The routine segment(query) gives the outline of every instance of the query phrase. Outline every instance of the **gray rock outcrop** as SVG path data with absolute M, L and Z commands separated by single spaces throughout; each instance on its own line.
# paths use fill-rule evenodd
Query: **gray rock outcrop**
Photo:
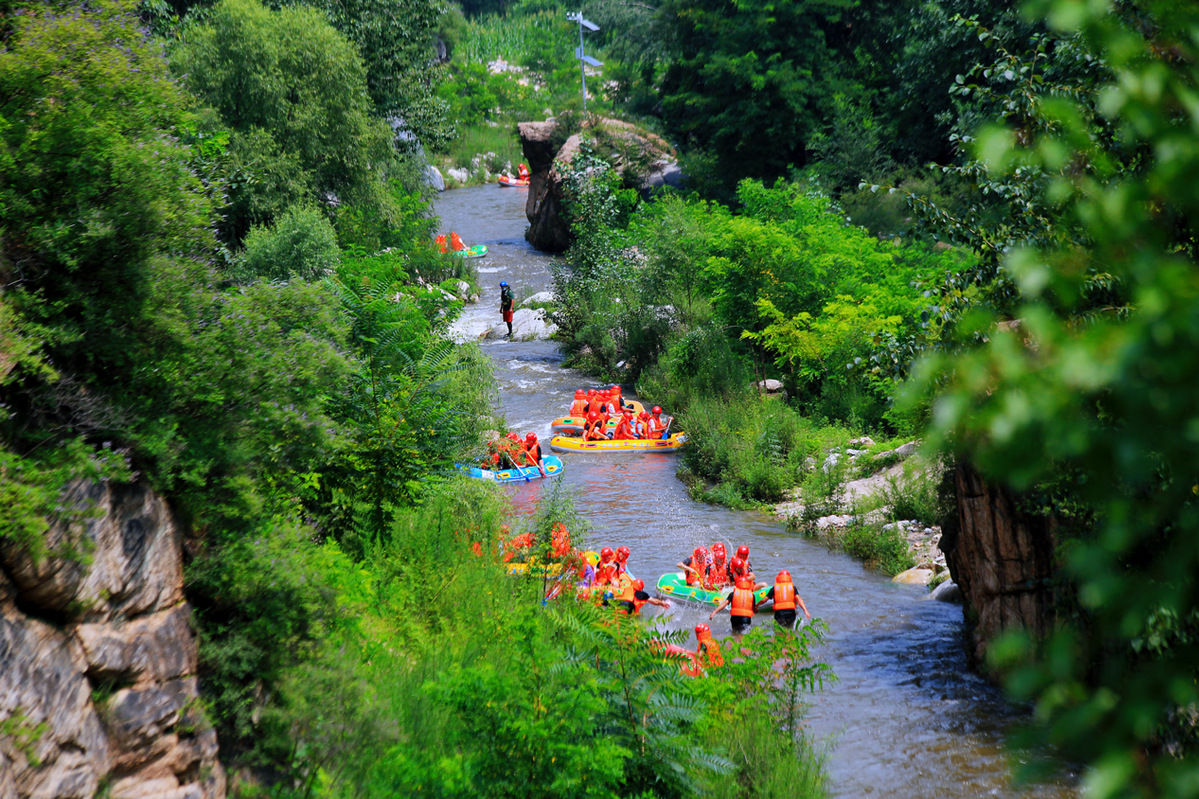
M 563 170 L 580 150 L 584 138 L 578 132 L 562 140 L 557 135 L 558 122 L 551 119 L 541 122 L 524 122 L 517 125 L 525 160 L 531 170 L 526 212 L 530 225 L 525 238 L 535 247 L 546 252 L 561 253 L 571 244 L 570 232 L 562 213 L 562 186 Z M 606 158 L 621 175 L 627 187 L 639 189 L 643 196 L 648 196 L 666 186 L 680 186 L 682 180 L 673 149 L 660 137 L 620 120 L 597 118 L 583 122 L 582 135 L 606 144 L 596 149 L 611 152 Z
M 181 534 L 166 503 L 144 487 L 79 481 L 68 486 L 62 506 L 81 510 L 73 523 L 56 524 L 45 536 L 50 555 L 39 561 L 9 541 L 0 547 L 0 748 L 0 797 L 91 797 L 104 793 L 115 799 L 219 799 L 225 795 L 225 774 L 217 760 L 217 735 L 199 711 L 196 674 L 197 644 L 183 590 Z
M 1055 590 L 1057 530 L 1054 519 L 1027 514 L 1020 509 L 1017 497 L 1011 492 L 986 480 L 968 464 L 958 464 L 954 474 L 957 499 L 957 513 L 952 525 L 946 524 L 939 546 L 944 553 L 952 576 L 962 595 L 966 620 L 972 635 L 971 655 L 975 663 L 984 663 L 988 645 L 1003 632 L 1014 629 L 1024 630 L 1035 639 L 1043 638 L 1052 630 L 1056 620 Z

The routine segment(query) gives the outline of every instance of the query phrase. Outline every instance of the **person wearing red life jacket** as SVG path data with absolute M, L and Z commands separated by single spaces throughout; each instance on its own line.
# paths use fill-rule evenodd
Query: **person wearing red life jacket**
M 651 604 L 666 608 L 671 607 L 667 601 L 652 596 L 644 591 L 644 582 L 638 578 L 634 580 L 625 580 L 620 593 L 616 598 L 616 606 L 618 611 L 633 615 L 639 615 L 642 607 L 646 604 Z
M 460 236 L 452 230 L 449 236 L 450 249 L 454 251 L 461 251 L 465 249 L 464 243 Z
M 605 403 L 601 405 L 600 414 L 601 423 L 600 430 L 603 438 L 612 439 L 612 432 L 609 428 L 609 423 L 612 418 L 612 414 L 608 410 L 608 405 Z
M 633 415 L 631 411 L 624 411 L 619 420 L 614 430 L 613 440 L 631 440 L 636 438 L 632 420 Z
M 714 618 L 715 614 L 726 607 L 730 608 L 731 625 L 734 633 L 743 633 L 751 625 L 756 606 L 753 594 L 753 584 L 742 578 L 736 582 L 734 589 L 711 613 L 709 619 Z
M 669 437 L 669 428 L 673 421 L 673 417 L 669 417 L 665 420 L 662 419 L 662 411 L 661 406 L 653 406 L 648 419 L 649 433 L 649 437 L 654 438 L 665 439 Z
M 586 393 L 587 404 L 585 408 L 585 412 L 588 413 L 593 410 L 598 411 L 598 395 L 595 389 L 589 389 Z
M 723 542 L 715 542 L 711 547 L 711 560 L 705 573 L 704 586 L 709 589 L 722 587 L 730 582 L 728 571 L 728 564 L 726 560 L 726 551 Z
M 440 253 L 446 253 L 448 249 L 447 239 L 445 234 L 439 234 L 435 239 L 435 245 Z
M 643 411 L 639 414 L 634 413 L 633 424 L 633 428 L 637 438 L 642 439 L 647 439 L 652 438 L 649 431 L 648 421 L 650 416 L 648 412 Z
M 542 461 L 541 449 L 535 432 L 530 432 L 526 435 L 524 449 L 526 457 L 530 464 L 537 467 L 542 477 L 546 476 L 546 471 Z
M 706 669 L 722 667 L 724 663 L 722 653 L 719 645 L 712 636 L 709 626 L 701 622 L 694 627 L 697 639 L 696 660 Z
M 619 412 L 624 410 L 624 401 L 621 395 L 622 391 L 620 385 L 613 385 L 609 390 L 615 407 L 615 411 Z
M 575 391 L 574 398 L 570 407 L 569 416 L 585 416 L 587 404 L 587 398 L 583 391 L 580 389 Z
M 606 438 L 602 413 L 596 410 L 591 410 L 587 414 L 582 438 L 585 440 L 597 440 Z
M 503 560 L 506 563 L 514 560 L 518 563 L 525 562 L 528 560 L 531 550 L 535 543 L 533 534 L 529 532 L 525 532 L 514 537 L 505 545 Z
M 796 618 L 796 607 L 801 608 L 806 618 L 810 620 L 811 616 L 803 600 L 799 595 L 794 586 L 791 575 L 788 570 L 782 570 L 777 575 L 774 586 L 768 591 L 766 597 L 773 600 L 773 610 L 775 622 L 788 629 L 793 628 Z
M 603 404 L 605 412 L 612 416 L 618 415 L 621 411 L 619 396 L 618 398 L 611 389 L 603 390 Z
M 705 547 L 699 546 L 694 549 L 692 555 L 680 562 L 676 565 L 684 575 L 687 585 L 697 585 L 703 582 L 708 562 L 708 553 Z
M 613 550 L 608 547 L 604 547 L 600 553 L 600 562 L 596 567 L 596 572 L 595 585 L 602 585 L 613 586 L 617 584 L 615 559 Z
M 623 545 L 617 548 L 615 555 L 615 561 L 617 565 L 617 574 L 618 578 L 628 575 L 627 565 L 631 552 L 628 547 Z
M 766 587 L 767 583 L 763 583 L 756 582 L 756 577 L 749 562 L 749 547 L 741 544 L 736 551 L 736 556 L 730 561 L 729 568 L 730 579 L 734 581 L 739 577 L 743 577 L 753 583 L 755 590 Z
M 564 524 L 559 522 L 554 524 L 551 530 L 551 557 L 561 560 L 571 553 L 572 546 L 570 536 L 568 531 Z
M 528 180 L 530 177 L 529 168 L 523 163 L 519 163 L 517 169 L 518 174 L 517 176 L 519 180 Z

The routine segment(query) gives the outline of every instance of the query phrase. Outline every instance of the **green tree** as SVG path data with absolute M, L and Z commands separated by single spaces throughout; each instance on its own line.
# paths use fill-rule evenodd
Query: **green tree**
M 379 115 L 393 121 L 427 148 L 438 149 L 454 136 L 454 125 L 447 117 L 448 105 L 434 95 L 444 76 L 444 67 L 438 63 L 435 48 L 439 23 L 447 12 L 443 4 L 429 0 L 307 0 L 307 4 L 323 9 L 332 25 L 356 45 L 366 69 L 366 86 Z
M 206 15 L 204 24 L 189 26 L 172 53 L 172 65 L 188 87 L 215 109 L 230 132 L 230 202 L 224 225 L 227 240 L 238 243 L 252 225 L 267 224 L 294 202 L 309 202 L 326 209 L 341 203 L 383 209 L 393 215 L 386 177 L 396 162 L 391 131 L 386 123 L 372 117 L 374 106 L 366 90 L 366 72 L 355 46 L 332 28 L 319 11 L 301 6 L 270 11 L 255 0 L 222 0 Z
M 713 153 L 720 178 L 730 187 L 743 177 L 775 178 L 808 161 L 811 137 L 820 129 L 830 85 L 842 79 L 837 57 L 828 43 L 827 29 L 855 4 L 853 0 L 785 0 L 771 4 L 733 2 L 729 0 L 663 0 L 657 16 L 672 53 L 661 84 L 664 124 L 687 147 Z
M 331 274 L 340 262 L 337 237 L 332 225 L 326 217 L 313 207 L 292 207 L 288 208 L 269 228 L 253 227 L 246 237 L 242 268 L 248 278 L 262 278 L 280 280 L 296 277 L 311 281 Z
M 1079 613 L 1037 650 L 1013 640 L 994 648 L 999 661 L 1011 668 L 1014 652 L 1031 658 L 1013 671 L 1008 685 L 1020 696 L 1035 699 L 1044 738 L 1088 764 L 1085 784 L 1094 796 L 1193 796 L 1199 772 L 1193 711 L 1199 704 L 1195 667 L 1199 660 L 1199 512 L 1193 451 L 1199 423 L 1195 403 L 1199 325 L 1195 221 L 1199 206 L 1194 176 L 1199 168 L 1199 139 L 1194 134 L 1193 99 L 1199 89 L 1199 55 L 1194 36 L 1199 10 L 1191 5 L 1149 1 L 1116 9 L 1051 0 L 1030 5 L 1062 36 L 1074 36 L 1113 76 L 1097 93 L 1100 125 L 1092 124 L 1087 96 L 1038 97 L 1040 128 L 998 127 L 980 135 L 978 151 L 995 179 L 1029 169 L 1045 176 L 1044 207 L 1052 210 L 1053 234 L 1007 254 L 1001 263 L 1019 291 L 1015 325 L 997 326 L 994 316 L 976 315 L 965 327 L 985 335 L 984 343 L 953 359 L 945 355 L 929 364 L 924 385 L 935 379 L 942 384 L 934 408 L 935 434 L 990 475 L 1019 489 L 1069 473 L 1069 498 L 1092 510 L 1095 526 L 1062 546 L 1065 584 L 1074 588 Z M 1125 309 L 1095 309 L 1088 302 L 1088 286 L 1097 273 L 1110 274 L 1131 300 Z

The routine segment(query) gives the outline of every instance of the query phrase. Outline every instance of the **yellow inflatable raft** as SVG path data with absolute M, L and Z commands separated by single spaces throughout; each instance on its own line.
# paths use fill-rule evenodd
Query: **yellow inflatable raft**
M 672 433 L 668 439 L 602 440 L 593 440 L 585 441 L 579 437 L 556 435 L 550 441 L 550 447 L 556 451 L 571 452 L 663 452 L 680 450 L 689 439 L 686 433 Z

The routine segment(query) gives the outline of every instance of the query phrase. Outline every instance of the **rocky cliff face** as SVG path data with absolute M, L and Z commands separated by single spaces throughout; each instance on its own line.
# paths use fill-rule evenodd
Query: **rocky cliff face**
M 1055 551 L 1057 535 L 1053 521 L 1021 512 L 1012 493 L 983 479 L 979 473 L 967 464 L 958 464 L 954 474 L 957 496 L 956 524 L 945 526 L 939 546 L 944 553 L 951 573 L 963 596 L 967 621 L 972 633 L 971 655 L 976 665 L 984 662 L 987 647 L 1002 631 L 1021 629 L 1038 638 L 1048 635 L 1055 621 L 1054 576 L 1057 570 Z
M 114 799 L 219 799 L 225 795 L 225 777 L 217 758 L 217 739 L 199 709 L 196 676 L 197 646 L 183 594 L 181 534 L 166 503 L 144 487 L 78 482 L 69 487 L 62 501 L 65 508 L 92 508 L 74 523 L 57 525 L 47 536 L 51 555 L 38 563 L 13 546 L 0 547 L 0 797 L 90 797 L 106 794 Z
M 582 141 L 581 134 L 570 135 L 560 147 L 556 145 L 557 121 L 521 123 L 517 126 L 525 159 L 530 170 L 530 183 L 526 211 L 530 224 L 525 238 L 540 250 L 557 253 L 565 251 L 571 243 L 570 233 L 562 214 L 561 171 L 579 151 Z M 583 123 L 583 133 L 602 143 L 600 150 L 610 154 L 606 157 L 624 177 L 626 184 L 638 188 L 645 197 L 664 186 L 680 187 L 682 178 L 673 150 L 664 140 L 623 121 L 600 118 Z

